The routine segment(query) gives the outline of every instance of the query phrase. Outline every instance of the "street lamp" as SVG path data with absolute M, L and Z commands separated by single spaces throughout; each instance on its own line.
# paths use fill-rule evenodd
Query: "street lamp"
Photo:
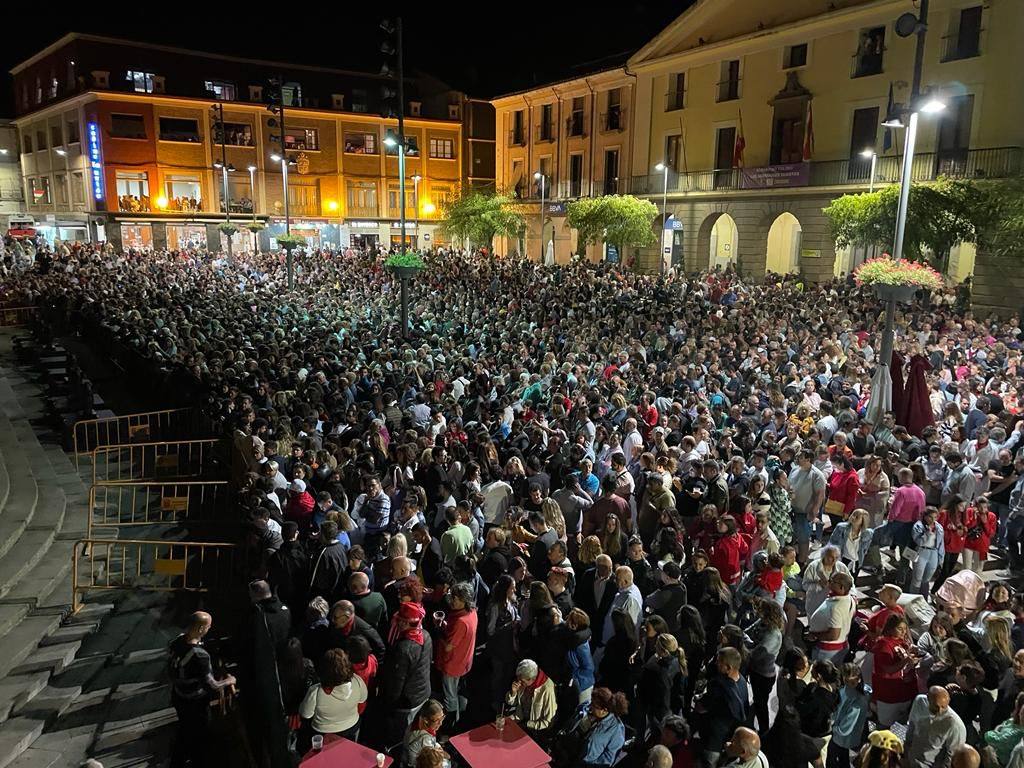
M 876 172 L 877 154 L 872 148 L 865 148 L 860 154 L 861 157 L 871 160 L 869 188 L 869 193 L 873 193 Z
M 663 176 L 662 213 L 663 220 L 661 237 L 662 241 L 662 252 L 666 246 L 665 225 L 668 217 L 667 210 L 667 190 L 669 170 L 669 166 L 665 163 L 659 162 L 655 167 L 656 170 L 662 172 Z M 666 271 L 666 264 L 663 252 L 659 260 L 663 271 Z
M 63 158 L 65 170 L 65 187 L 66 201 L 69 213 L 72 209 L 71 186 L 68 152 L 66 147 L 61 146 L 54 149 L 55 153 Z M 59 235 L 59 226 L 57 230 Z
M 540 181 L 540 224 L 539 237 L 541 246 L 540 253 L 540 263 L 544 264 L 544 246 L 543 237 L 544 213 L 546 186 L 546 176 L 539 171 L 534 173 L 534 179 Z

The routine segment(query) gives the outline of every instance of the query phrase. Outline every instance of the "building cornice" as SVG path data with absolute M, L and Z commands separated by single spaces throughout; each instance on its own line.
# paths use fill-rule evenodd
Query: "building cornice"
M 556 98 L 570 94 L 577 88 L 581 93 L 589 93 L 588 80 L 594 85 L 605 87 L 615 87 L 632 85 L 632 79 L 625 71 L 623 66 L 608 70 L 604 70 L 550 83 L 500 96 L 489 101 L 496 108 L 526 103 L 526 99 Z

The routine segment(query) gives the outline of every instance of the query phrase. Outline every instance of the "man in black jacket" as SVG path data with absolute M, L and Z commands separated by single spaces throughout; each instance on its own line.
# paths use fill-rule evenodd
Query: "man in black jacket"
M 290 610 L 293 621 L 299 621 L 303 618 L 307 595 L 309 558 L 298 536 L 298 525 L 292 521 L 286 521 L 282 527 L 283 544 L 270 558 L 268 566 L 268 580 L 277 595 Z
M 589 615 L 591 626 L 603 626 L 618 588 L 613 577 L 613 563 L 608 555 L 602 554 L 597 557 L 594 567 L 588 569 L 581 575 L 574 594 L 576 604 Z M 594 644 L 600 644 L 600 633 L 594 633 Z
M 349 600 L 341 600 L 333 605 L 330 616 L 331 625 L 327 634 L 327 643 L 324 649 L 340 648 L 348 652 L 351 639 L 356 636 L 363 636 L 367 641 L 373 654 L 379 659 L 384 658 L 385 646 L 378 632 L 365 621 L 356 615 L 354 606 Z
M 401 603 L 397 614 L 396 627 L 397 635 L 383 664 L 379 694 L 382 707 L 388 712 L 386 730 L 386 744 L 394 744 L 402 740 L 416 712 L 430 696 L 430 675 L 432 655 L 432 644 L 430 635 L 422 629 L 422 622 L 425 612 L 421 604 L 413 602 Z
M 319 552 L 313 557 L 311 565 L 309 597 L 320 596 L 329 602 L 333 601 L 342 587 L 342 577 L 348 567 L 347 553 L 343 545 L 337 541 L 338 533 L 337 523 L 333 521 L 326 521 L 320 525 L 320 538 L 322 546 Z
M 660 570 L 661 586 L 645 598 L 644 605 L 645 613 L 659 615 L 665 620 L 671 633 L 675 633 L 678 628 L 678 611 L 687 601 L 687 589 L 680 581 L 681 575 L 681 570 L 676 562 L 668 561 Z
M 548 558 L 548 552 L 550 548 L 558 539 L 557 532 L 548 526 L 542 513 L 538 511 L 532 511 L 529 516 L 529 524 L 532 531 L 537 537 L 531 544 L 529 550 L 529 560 L 528 567 L 530 572 L 535 580 L 545 580 L 550 564 Z
M 484 553 L 477 567 L 477 571 L 487 586 L 492 588 L 500 575 L 507 573 L 510 562 L 515 555 L 506 543 L 507 532 L 501 527 L 492 527 L 487 533 L 484 544 Z

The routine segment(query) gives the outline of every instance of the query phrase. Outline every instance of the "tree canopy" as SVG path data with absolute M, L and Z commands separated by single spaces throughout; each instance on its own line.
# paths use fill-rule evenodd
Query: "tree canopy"
M 494 237 L 503 236 L 516 238 L 521 236 L 525 227 L 521 204 L 509 195 L 483 192 L 472 189 L 465 189 L 462 194 L 443 207 L 442 211 L 445 218 L 440 227 L 442 234 L 452 240 L 467 240 L 474 246 L 492 246 Z
M 603 197 L 578 199 L 567 204 L 567 224 L 577 231 L 580 251 L 584 250 L 587 244 L 607 241 L 617 246 L 621 252 L 628 247 L 640 247 L 650 245 L 658 240 L 651 225 L 658 213 L 657 206 L 650 201 L 627 195 L 608 195 Z

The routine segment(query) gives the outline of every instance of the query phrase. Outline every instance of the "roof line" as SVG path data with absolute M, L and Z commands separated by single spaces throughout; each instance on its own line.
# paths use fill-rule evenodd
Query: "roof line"
M 570 77 L 535 85 L 534 86 L 494 96 L 488 100 L 492 102 L 503 99 L 561 85 L 578 80 L 583 80 L 589 77 L 621 71 L 625 74 L 625 64 L 617 66 L 590 72 L 584 72 Z
M 122 45 L 130 47 L 152 49 L 171 53 L 197 55 L 207 58 L 238 63 L 280 67 L 291 70 L 295 69 L 375 79 L 383 79 L 379 74 L 349 70 L 240 57 L 166 45 L 137 42 L 120 38 L 74 32 L 70 32 L 28 59 L 17 64 L 10 70 L 10 74 L 16 74 L 67 44 L 75 40 Z

